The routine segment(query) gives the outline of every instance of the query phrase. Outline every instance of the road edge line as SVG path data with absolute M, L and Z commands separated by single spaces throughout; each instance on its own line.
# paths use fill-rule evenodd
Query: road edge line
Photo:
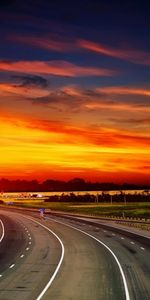
M 125 294 L 126 300 L 130 300 L 130 297 L 128 289 L 127 283 L 124 272 L 120 263 L 117 257 L 113 251 L 104 243 L 95 237 L 88 233 L 84 232 L 84 231 L 77 228 L 71 225 L 66 224 L 60 221 L 57 221 L 52 219 L 48 217 L 46 218 L 49 219 L 53 221 L 64 225 L 74 229 L 92 238 L 97 241 L 97 242 L 101 244 L 111 253 L 115 260 L 119 268 L 122 278 L 125 291 Z
M 0 239 L 0 241 L 1 243 L 4 237 L 5 233 L 4 225 L 1 219 L 0 218 L 0 222 L 2 227 L 2 235 Z
M 62 253 L 61 251 L 61 256 L 58 264 L 52 276 L 42 291 L 36 299 L 37 300 L 43 299 L 42 298 L 47 291 L 49 287 L 50 287 L 54 280 L 61 266 L 62 262 L 64 258 L 65 249 L 63 244 L 60 238 L 50 229 L 46 226 L 35 220 L 34 219 L 23 216 L 24 218 L 29 219 L 29 220 L 38 224 L 53 234 L 57 239 L 61 245 Z

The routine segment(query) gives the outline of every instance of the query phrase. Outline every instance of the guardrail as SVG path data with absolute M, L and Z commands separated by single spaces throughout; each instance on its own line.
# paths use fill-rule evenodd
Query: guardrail
M 112 225 L 104 224 L 96 222 L 94 222 L 93 218 L 99 220 L 108 220 L 108 218 L 100 218 L 92 217 L 91 215 L 91 220 L 80 219 L 83 217 L 84 218 L 90 218 L 90 216 L 86 215 L 77 215 L 69 214 L 61 212 L 55 212 L 50 210 L 45 213 L 55 216 L 65 217 L 67 219 L 74 220 L 78 220 L 78 222 L 84 223 L 95 226 L 101 228 L 107 229 L 114 232 L 118 233 L 123 234 L 128 237 L 132 238 L 137 241 L 145 245 L 150 248 L 150 237 L 141 235 L 137 233 L 121 228 L 116 227 Z M 39 209 L 30 209 L 14 207 L 11 207 L 12 210 L 17 211 L 29 212 L 33 212 L 35 213 L 39 212 Z M 128 224 L 133 224 L 134 220 L 128 220 Z M 5 210 L 8 210 L 8 207 L 4 206 L 6 207 L 1 207 Z M 122 225 L 122 222 L 125 221 L 125 220 L 120 220 Z M 118 218 L 117 220 L 113 219 L 115 221 L 119 222 Z M 140 221 L 140 225 L 141 223 L 143 221 Z M 146 226 L 145 222 L 144 220 L 144 223 Z
M 150 231 L 150 223 L 146 222 L 145 223 L 141 222 L 136 222 L 132 221 L 132 222 L 128 220 L 128 221 L 123 220 L 121 221 L 117 220 L 119 221 L 116 221 L 117 224 L 121 224 L 126 226 L 135 228 L 143 230 Z
M 69 215 L 61 213 L 57 213 L 51 212 L 51 216 L 52 215 L 59 217 L 58 216 L 62 217 L 62 216 L 66 218 L 67 219 L 74 220 L 78 220 L 78 222 L 83 223 L 85 223 L 91 225 L 111 231 L 118 233 L 123 234 L 126 236 L 131 238 L 145 245 L 150 248 L 150 237 L 141 235 L 137 233 L 129 231 L 125 229 L 116 227 L 106 224 L 98 223 L 91 220 L 80 219 L 81 216 L 78 216 L 78 219 L 77 216 Z M 88 217 L 87 215 L 86 217 Z
M 46 209 L 46 213 L 53 213 L 53 212 L 57 214 L 57 213 L 60 214 L 74 216 L 87 217 L 92 219 L 105 220 L 112 221 L 129 222 L 141 223 L 144 224 L 142 223 L 150 224 L 150 219 L 142 218 L 125 217 L 113 216 L 98 216 L 94 214 L 85 214 L 75 213 L 60 211 L 56 211 L 48 209 Z

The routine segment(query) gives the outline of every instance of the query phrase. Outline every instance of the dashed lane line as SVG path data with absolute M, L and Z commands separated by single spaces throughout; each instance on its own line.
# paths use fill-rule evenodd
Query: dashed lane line
M 71 225 L 67 224 L 66 224 L 63 222 L 54 220 L 54 222 L 56 222 L 64 225 L 74 229 L 92 238 L 102 245 L 111 253 L 115 260 L 119 268 L 121 275 L 124 287 L 125 293 L 125 298 L 126 300 L 130 300 L 130 297 L 128 288 L 127 283 L 124 272 L 120 263 L 117 257 L 113 251 L 104 243 L 92 235 Z M 46 218 L 51 220 L 51 218 L 48 217 Z
M 37 300 L 43 299 L 42 298 L 45 294 L 53 282 L 57 274 L 58 273 L 61 266 L 62 262 L 64 258 L 65 249 L 63 244 L 60 238 L 50 229 L 46 226 L 39 222 L 31 218 L 27 217 L 23 217 L 39 225 L 50 232 L 50 233 L 54 235 L 59 242 L 61 246 L 61 256 L 58 264 L 52 276 L 42 291 L 36 299 Z M 30 240 L 30 237 L 29 238 Z
M 15 265 L 16 264 L 13 264 L 8 268 L 12 269 Z
M 144 247 L 140 247 L 141 250 L 145 250 L 145 248 Z

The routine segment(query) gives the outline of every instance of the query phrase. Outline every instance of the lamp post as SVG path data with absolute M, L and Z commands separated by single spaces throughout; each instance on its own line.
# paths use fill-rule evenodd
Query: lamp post
M 124 203 L 126 206 L 126 195 L 124 193 Z
M 110 195 L 111 203 L 112 206 L 112 195 Z

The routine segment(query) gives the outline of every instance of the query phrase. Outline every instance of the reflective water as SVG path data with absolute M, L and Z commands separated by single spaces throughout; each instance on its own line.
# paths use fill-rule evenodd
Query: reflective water
M 53 195 L 61 196 L 63 194 L 65 195 L 73 193 L 76 195 L 83 195 L 87 194 L 94 195 L 99 195 L 103 193 L 106 194 L 113 195 L 120 194 L 121 192 L 125 194 L 146 194 L 150 192 L 143 190 L 114 190 L 112 191 L 84 191 L 60 192 L 36 192 L 20 193 L 3 193 L 2 195 L 5 197 L 11 198 L 12 197 L 17 197 L 15 198 L 24 197 L 26 198 L 38 195 L 36 196 L 39 198 L 46 196 L 55 196 Z

